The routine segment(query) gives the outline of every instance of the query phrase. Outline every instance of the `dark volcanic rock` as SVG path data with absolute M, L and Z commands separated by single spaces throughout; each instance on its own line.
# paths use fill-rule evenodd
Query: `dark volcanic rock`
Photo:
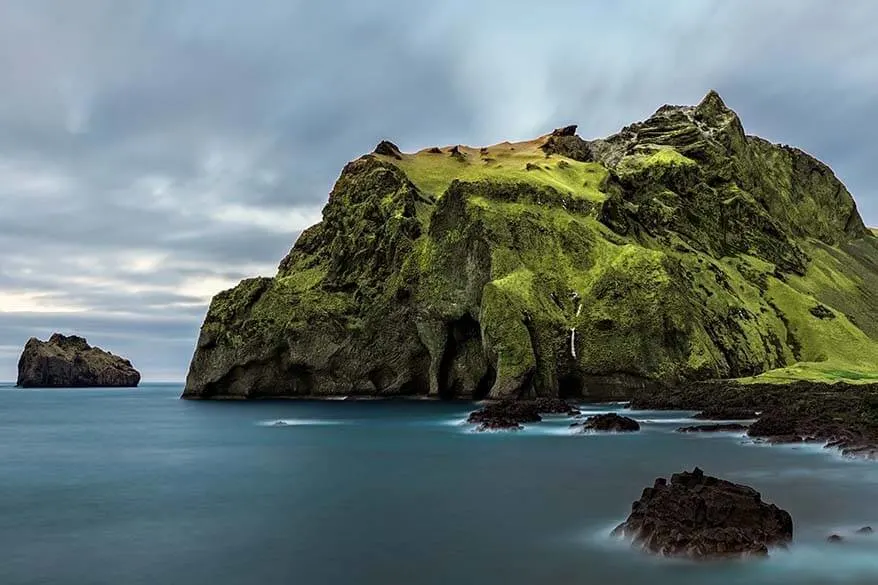
M 734 409 L 761 410 L 758 420 L 749 427 L 748 434 L 752 438 L 771 443 L 826 442 L 826 447 L 839 450 L 844 456 L 855 458 L 878 459 L 878 384 L 825 383 L 810 381 L 799 381 L 786 384 L 760 383 L 741 384 L 734 381 L 706 381 L 674 387 L 666 387 L 636 394 L 632 402 L 632 408 L 640 409 L 661 408 L 676 410 L 706 408 L 718 412 Z
M 640 430 L 640 425 L 636 420 L 613 413 L 590 416 L 583 423 L 572 423 L 571 428 L 579 428 L 582 432 L 591 431 L 616 432 L 632 432 Z
M 827 537 L 827 542 L 834 543 L 840 543 L 844 541 L 843 537 L 837 534 L 831 534 L 831 535 Z
M 136 387 L 141 377 L 128 360 L 97 348 L 89 346 L 84 338 L 76 336 L 65 336 L 55 332 L 46 343 L 34 337 L 28 340 L 19 361 L 17 385 L 22 387 Z
M 574 136 L 578 127 L 577 125 L 569 125 L 564 127 L 555 129 L 551 134 L 551 136 L 560 137 L 570 136 Z
M 376 154 L 382 155 L 389 156 L 396 159 L 402 159 L 401 152 L 397 146 L 393 143 L 386 140 L 382 140 L 375 148 L 373 152 Z
M 534 400 L 537 409 L 539 413 L 550 414 L 565 414 L 570 416 L 579 414 L 579 410 L 563 399 L 557 398 L 552 398 L 542 397 Z
M 559 155 L 583 162 L 589 162 L 594 160 L 594 156 L 588 143 L 574 134 L 578 126 L 573 125 L 554 130 L 547 138 L 541 149 L 548 155 Z
M 770 546 L 783 546 L 792 539 L 793 525 L 791 515 L 777 506 L 763 502 L 759 493 L 752 488 L 705 475 L 696 467 L 692 472 L 675 473 L 669 482 L 663 478 L 657 479 L 653 487 L 645 488 L 640 499 L 634 502 L 630 516 L 613 531 L 613 535 L 622 537 L 654 554 L 704 559 L 758 555 L 766 555 Z
M 490 403 L 469 415 L 467 422 L 480 425 L 477 430 L 517 430 L 521 429 L 520 423 L 527 423 L 540 422 L 542 418 L 539 413 L 573 415 L 579 413 L 577 409 L 562 399 L 541 397 L 533 400 L 507 400 Z
M 856 531 L 857 534 L 862 534 L 864 535 L 873 533 L 873 530 L 871 526 L 864 526 Z
M 725 423 L 723 424 L 708 424 L 688 426 L 678 428 L 677 432 L 687 433 L 704 432 L 739 432 L 746 431 L 748 427 L 737 423 Z
M 819 304 L 819 305 L 812 307 L 809 311 L 813 316 L 819 319 L 835 319 L 835 314 L 829 309 L 825 305 Z
M 728 408 L 714 407 L 705 409 L 699 413 L 695 414 L 693 418 L 705 420 L 748 420 L 758 418 L 755 409 L 741 408 Z
M 480 425 L 478 430 L 495 430 L 508 429 L 517 430 L 521 428 L 520 423 L 541 422 L 541 418 L 537 404 L 533 401 L 522 401 L 508 400 L 488 404 L 479 410 L 471 413 L 466 422 Z

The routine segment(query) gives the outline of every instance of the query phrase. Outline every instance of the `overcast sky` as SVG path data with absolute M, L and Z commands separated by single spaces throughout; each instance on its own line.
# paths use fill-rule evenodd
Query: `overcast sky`
M 15 380 L 19 351 L 29 336 L 47 337 L 54 331 L 83 334 L 93 343 L 129 357 L 149 381 L 183 379 L 209 296 L 249 275 L 271 275 L 301 230 L 317 221 L 328 192 L 343 164 L 388 137 L 406 150 L 455 143 L 481 145 L 536 136 L 563 124 L 578 123 L 583 137 L 605 136 L 669 103 L 695 103 L 712 87 L 739 113 L 748 132 L 805 149 L 831 165 L 853 193 L 867 224 L 878 225 L 878 45 L 875 41 L 878 1 L 572 1 L 516 2 L 512 0 L 373 1 L 239 0 L 3 0 L 0 4 L 0 380 Z

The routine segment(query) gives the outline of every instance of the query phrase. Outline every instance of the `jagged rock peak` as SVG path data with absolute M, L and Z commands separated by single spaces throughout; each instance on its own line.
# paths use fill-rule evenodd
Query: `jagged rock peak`
M 34 337 L 29 339 L 25 346 L 19 361 L 17 385 L 21 387 L 134 387 L 139 383 L 141 376 L 128 360 L 96 347 L 90 346 L 85 338 L 75 335 L 67 336 L 55 332 L 46 343 Z
M 555 129 L 551 134 L 552 136 L 561 137 L 570 136 L 574 136 L 578 127 L 576 124 Z
M 381 140 L 375 148 L 373 152 L 376 154 L 388 156 L 398 159 L 402 158 L 400 149 L 393 143 L 387 140 Z

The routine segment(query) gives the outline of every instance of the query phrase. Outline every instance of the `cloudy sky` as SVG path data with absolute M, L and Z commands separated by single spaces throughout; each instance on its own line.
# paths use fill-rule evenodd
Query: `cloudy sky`
M 183 379 L 209 296 L 248 275 L 271 275 L 300 231 L 314 222 L 342 165 L 389 137 L 406 150 L 451 143 L 477 145 L 532 137 L 564 124 L 578 123 L 584 137 L 604 136 L 668 103 L 695 103 L 712 87 L 740 114 L 748 132 L 802 147 L 831 165 L 853 193 L 868 224 L 878 224 L 878 43 L 874 42 L 878 2 L 654 0 L 517 2 L 513 0 L 374 1 L 238 0 L 3 0 L 0 4 L 0 380 L 14 380 L 19 350 L 29 336 L 47 337 L 55 330 L 85 335 L 93 343 L 130 357 L 148 381 Z

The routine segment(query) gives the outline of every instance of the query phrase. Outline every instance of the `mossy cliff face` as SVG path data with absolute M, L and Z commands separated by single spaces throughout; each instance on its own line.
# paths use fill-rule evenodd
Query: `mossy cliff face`
M 320 223 L 303 232 L 273 278 L 250 279 L 215 297 L 206 316 L 183 395 L 214 398 L 341 395 L 472 397 L 570 396 L 627 397 L 634 389 L 706 378 L 751 378 L 768 381 L 803 378 L 869 380 L 878 376 L 878 242 L 862 222 L 850 195 L 828 167 L 801 151 L 745 135 L 739 119 L 713 91 L 696 107 L 663 106 L 650 118 L 604 140 L 583 141 L 570 126 L 533 141 L 477 149 L 460 146 L 403 154 L 389 142 L 346 166 L 334 188 Z

